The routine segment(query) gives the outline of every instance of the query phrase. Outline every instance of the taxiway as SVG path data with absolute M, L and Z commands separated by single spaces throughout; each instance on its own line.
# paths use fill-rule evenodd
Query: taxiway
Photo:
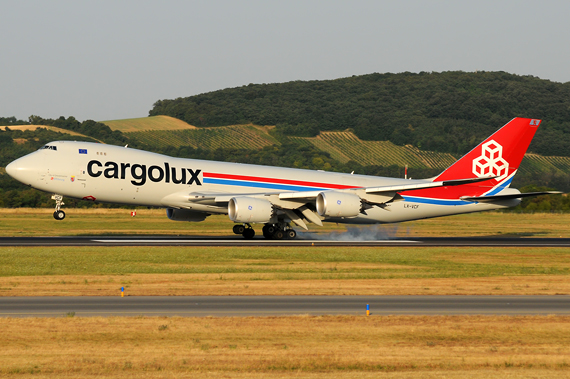
M 570 296 L 558 296 L 186 296 L 98 297 L 0 297 L 0 317 L 64 317 L 68 315 L 81 316 L 174 316 L 195 317 L 216 316 L 220 317 L 237 316 L 279 316 L 302 315 L 365 315 L 367 303 L 373 315 L 570 315 Z

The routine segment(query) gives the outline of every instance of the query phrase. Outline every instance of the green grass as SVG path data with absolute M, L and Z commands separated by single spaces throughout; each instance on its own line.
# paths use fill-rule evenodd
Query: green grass
M 201 222 L 183 222 L 168 220 L 165 209 L 138 209 L 136 218 L 130 216 L 131 209 L 70 209 L 64 207 L 67 217 L 62 221 L 53 220 L 53 209 L 34 209 L 30 208 L 10 209 L 0 209 L 0 236 L 14 237 L 37 236 L 116 235 L 161 235 L 234 236 L 232 229 L 234 224 L 226 215 L 214 215 Z M 342 226 L 338 226 L 334 224 L 326 224 L 324 228 L 312 225 L 311 229 L 328 232 L 347 230 Z M 260 232 L 261 227 L 257 225 L 256 230 Z
M 1 247 L 0 252 L 0 277 L 52 275 L 115 275 L 138 274 L 219 274 L 222 281 L 225 274 L 248 274 L 252 279 L 265 280 L 322 279 L 372 279 L 459 278 L 534 275 L 570 275 L 570 250 L 562 248 L 474 248 L 428 247 L 420 249 L 413 248 L 371 247 L 228 247 L 30 247 Z M 531 254 L 532 259 L 524 259 Z
M 167 218 L 165 209 L 138 209 L 136 218 L 130 216 L 130 209 L 69 209 L 64 207 L 67 215 L 64 221 L 54 221 L 51 209 L 0 209 L 0 236 L 13 237 L 36 236 L 119 235 L 176 235 L 209 236 L 234 236 L 231 230 L 234 224 L 226 215 L 212 215 L 202 222 L 182 222 L 172 221 Z M 453 236 L 482 236 L 491 237 L 496 236 L 537 237 L 570 237 L 570 214 L 551 214 L 547 213 L 527 214 L 484 212 L 414 221 L 397 224 L 390 224 L 382 226 L 363 226 L 375 233 L 377 229 L 392 238 Z M 318 234 L 322 239 L 330 239 L 347 231 L 347 225 L 330 223 L 324 223 L 323 228 L 309 223 L 310 235 Z M 261 229 L 261 225 L 253 225 L 257 232 Z M 358 231 L 358 226 L 348 226 Z

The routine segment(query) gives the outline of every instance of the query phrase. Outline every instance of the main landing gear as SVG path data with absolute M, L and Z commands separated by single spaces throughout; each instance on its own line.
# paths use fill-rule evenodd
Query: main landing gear
M 66 215 L 64 211 L 60 209 L 63 204 L 64 206 L 63 197 L 63 196 L 55 194 L 51 196 L 51 198 L 56 201 L 55 211 L 54 211 L 53 215 L 54 219 L 58 220 L 59 221 L 64 219 Z
M 242 234 L 245 239 L 252 239 L 255 235 L 255 231 L 251 226 L 250 224 L 235 224 L 233 228 L 233 232 L 236 234 Z
M 295 239 L 297 234 L 295 230 L 291 228 L 288 224 L 280 223 L 278 224 L 265 224 L 262 229 L 263 235 L 267 239 L 274 239 L 278 240 L 285 239 Z M 233 228 L 233 232 L 236 234 L 242 234 L 245 239 L 251 239 L 255 236 L 255 232 L 250 224 L 236 224 Z
M 285 239 L 294 239 L 297 235 L 295 230 L 291 228 L 288 224 L 280 223 L 278 224 L 267 224 L 262 228 L 263 234 L 266 239 L 274 239 L 278 240 Z

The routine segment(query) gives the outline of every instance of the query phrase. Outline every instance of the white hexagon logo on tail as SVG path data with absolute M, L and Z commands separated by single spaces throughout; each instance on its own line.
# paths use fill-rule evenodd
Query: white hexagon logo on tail
M 509 164 L 502 156 L 503 147 L 495 141 L 491 140 L 482 145 L 482 155 L 473 160 L 473 173 L 478 177 L 497 176 L 496 180 L 499 181 L 503 180 L 508 174 Z

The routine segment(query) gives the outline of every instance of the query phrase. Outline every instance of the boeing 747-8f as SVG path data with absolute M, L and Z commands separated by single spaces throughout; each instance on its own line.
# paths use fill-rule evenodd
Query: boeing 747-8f
M 516 117 L 436 177 L 422 180 L 412 180 L 254 165 L 176 158 L 140 150 L 98 143 L 59 141 L 49 143 L 36 151 L 12 162 L 5 168 L 8 174 L 22 183 L 53 194 L 56 201 L 55 220 L 64 220 L 65 214 L 61 208 L 63 196 L 94 201 L 158 207 L 166 208 L 168 219 L 183 221 L 202 221 L 212 214 L 227 214 L 235 224 L 233 232 L 252 239 L 255 234 L 252 224 L 263 224 L 263 235 L 267 238 L 293 238 L 297 235 L 291 224 L 307 230 L 307 222 L 320 225 L 324 222 L 359 224 L 390 223 L 512 207 L 520 203 L 522 197 L 554 192 L 522 193 L 509 187 L 541 120 Z

